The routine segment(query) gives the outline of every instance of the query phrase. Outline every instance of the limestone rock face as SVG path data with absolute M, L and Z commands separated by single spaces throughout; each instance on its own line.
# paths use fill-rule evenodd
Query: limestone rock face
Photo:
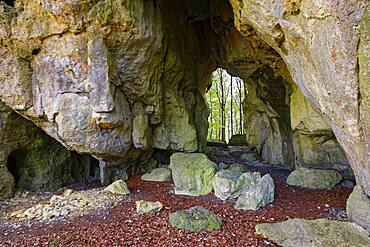
M 289 175 L 286 182 L 290 185 L 296 186 L 313 189 L 331 189 L 337 185 L 342 179 L 341 175 L 337 171 L 333 170 L 325 170 L 313 169 L 309 169 L 302 167 L 294 171 Z
M 84 182 L 90 175 L 90 158 L 79 155 L 68 150 L 33 124 L 23 118 L 0 102 L 0 178 L 0 198 L 8 198 L 12 196 L 15 187 L 33 191 L 53 191 L 77 181 Z
M 348 217 L 350 221 L 354 222 L 370 232 L 370 200 L 367 196 L 362 190 L 360 186 L 355 186 L 353 190 L 347 201 L 347 207 L 346 205 L 347 213 Z
M 368 195 L 370 195 L 370 185 L 369 132 L 369 128 L 366 119 L 369 115 L 368 88 L 366 76 L 359 78 L 357 67 L 358 44 L 360 40 L 360 51 L 365 51 L 368 46 L 368 27 L 368 21 L 369 9 L 367 0 L 334 1 L 328 1 L 314 2 L 306 0 L 298 1 L 264 1 L 244 0 L 240 1 L 230 0 L 233 9 L 235 26 L 243 36 L 248 36 L 252 27 L 265 42 L 275 49 L 284 60 L 293 80 L 313 106 L 320 111 L 337 138 L 346 153 L 357 179 Z M 368 74 L 368 59 L 360 59 L 362 75 Z M 365 97 L 359 97 L 364 91 Z M 356 28 L 360 26 L 364 28 Z
M 154 149 L 188 152 L 203 152 L 206 142 L 209 110 L 204 96 L 210 85 L 210 75 L 218 67 L 226 68 L 231 74 L 241 77 L 247 85 L 247 97 L 244 105 L 247 140 L 266 161 L 292 167 L 296 164 L 294 151 L 297 150 L 300 163 L 325 161 L 324 156 L 310 157 L 304 147 L 317 150 L 319 140 L 298 136 L 294 146 L 289 113 L 290 109 L 289 97 L 293 81 L 317 112 L 321 114 L 344 150 L 358 182 L 370 196 L 369 85 L 368 81 L 369 13 L 368 0 L 328 1 L 293 1 L 217 0 L 204 4 L 192 1 L 99 0 L 85 0 L 63 1 L 16 0 L 13 8 L 0 1 L 0 100 L 34 123 L 69 149 L 93 155 L 109 166 L 113 164 L 127 166 L 143 158 L 148 159 Z M 334 164 L 343 157 L 336 144 L 330 141 L 325 142 L 332 150 L 325 153 L 336 155 L 329 163 Z
M 14 193 L 14 189 L 15 183 L 14 178 L 12 175 L 5 166 L 0 166 L 0 199 L 5 199 L 10 198 L 12 197 Z
M 256 71 L 245 80 L 248 92 L 243 103 L 244 121 L 244 128 L 246 132 L 248 144 L 256 149 L 258 154 L 265 160 L 270 163 L 283 165 L 289 167 L 293 167 L 293 148 L 291 134 L 289 108 L 289 100 L 290 84 L 281 76 L 276 76 L 272 68 L 267 67 Z
M 292 219 L 281 223 L 267 224 L 260 224 L 256 226 L 256 233 L 284 247 L 293 247 L 300 246 L 305 247 L 328 246 L 350 246 L 357 247 L 370 245 L 370 238 L 367 231 L 355 224 L 351 223 L 336 221 L 332 221 L 325 219 L 310 220 L 298 219 Z
M 211 230 L 217 230 L 221 228 L 222 222 L 218 216 L 211 212 L 207 209 L 203 207 L 196 206 L 189 209 L 169 214 L 169 220 L 170 224 L 180 230 L 184 230 L 192 232 L 197 232 Z
M 302 167 L 322 169 L 334 169 L 339 171 L 344 178 L 353 180 L 353 173 L 344 152 L 337 141 L 332 131 L 325 121 L 322 116 L 317 113 L 296 86 L 292 84 L 293 88 L 293 92 L 289 99 L 291 99 L 290 106 L 291 124 L 293 132 L 293 144 L 295 156 L 295 163 L 296 167 Z
M 170 168 L 172 172 L 173 179 L 175 186 L 175 194 L 188 195 L 195 196 L 208 194 L 213 191 L 212 182 L 213 178 L 216 173 L 217 169 L 216 164 L 209 160 L 204 154 L 198 153 L 188 154 L 180 153 L 176 153 L 171 156 L 169 169 Z

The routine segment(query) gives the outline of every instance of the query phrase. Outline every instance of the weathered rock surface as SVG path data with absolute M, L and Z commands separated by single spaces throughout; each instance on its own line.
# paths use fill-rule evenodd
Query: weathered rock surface
M 231 197 L 233 198 L 238 196 L 239 189 L 237 185 L 238 180 L 242 173 L 238 171 L 234 170 L 229 170 L 225 169 L 225 170 L 218 171 L 215 175 L 212 182 L 215 196 L 216 196 L 222 200 L 225 200 Z
M 156 168 L 150 172 L 145 174 L 141 177 L 142 180 L 149 181 L 161 182 L 164 181 L 171 181 L 172 179 L 172 177 L 171 170 L 167 168 Z
M 171 156 L 170 160 L 170 164 L 169 168 L 171 169 L 172 173 L 173 180 L 175 185 L 175 194 L 188 195 L 195 196 L 208 194 L 213 191 L 212 182 L 213 178 L 217 171 L 217 167 L 216 164 L 209 160 L 204 154 L 198 153 L 188 154 L 180 153 L 176 153 Z
M 139 214 L 143 214 L 147 213 L 158 212 L 163 208 L 163 204 L 162 203 L 157 201 L 155 202 L 148 201 L 142 200 L 140 200 L 135 202 L 136 206 L 136 212 Z
M 361 247 L 370 245 L 370 238 L 368 232 L 355 224 L 351 223 L 336 221 L 332 221 L 325 219 L 311 220 L 293 219 L 281 223 L 269 224 L 260 224 L 256 226 L 256 233 L 284 247 L 293 247 L 300 246 L 305 247 L 328 246 L 334 246 Z
M 293 80 L 315 109 L 319 110 L 331 128 L 347 155 L 348 160 L 356 176 L 356 180 L 361 184 L 367 194 L 370 195 L 370 176 L 369 141 L 369 127 L 367 119 L 369 115 L 368 88 L 368 75 L 368 59 L 360 59 L 360 65 L 363 77 L 359 76 L 357 68 L 358 42 L 360 41 L 360 51 L 364 51 L 368 45 L 368 28 L 369 4 L 367 0 L 334 2 L 330 1 L 314 2 L 304 0 L 300 1 L 286 1 L 280 0 L 273 3 L 266 1 L 242 0 L 244 1 L 230 0 L 233 10 L 236 29 L 245 37 L 249 37 L 251 28 L 255 30 L 259 37 L 275 49 L 284 60 Z M 366 97 L 357 97 L 363 92 Z M 360 26 L 364 28 L 356 28 Z
M 254 153 L 247 153 L 249 154 L 245 154 L 241 155 L 240 159 L 249 164 L 250 164 L 257 159 L 256 158 L 256 157 Z
M 89 0 L 61 1 L 16 0 L 13 8 L 0 1 L 0 99 L 70 149 L 94 155 L 100 159 L 127 165 L 149 155 L 153 148 L 190 152 L 203 151 L 206 142 L 208 110 L 204 95 L 209 85 L 210 73 L 220 66 L 247 82 L 249 109 L 245 109 L 247 140 L 266 161 L 293 167 L 295 162 L 289 111 L 290 84 L 294 82 L 312 105 L 323 117 L 343 148 L 358 182 L 363 188 L 366 194 L 370 196 L 370 147 L 368 60 L 368 19 L 369 13 L 368 0 L 328 1 L 295 1 L 215 0 L 203 5 L 195 1 L 158 1 L 130 0 L 95 1 Z M 301 158 L 305 151 L 299 151 Z M 310 143 L 310 139 L 301 142 Z
M 197 232 L 211 230 L 217 230 L 221 228 L 222 222 L 220 218 L 216 215 L 205 208 L 196 206 L 189 209 L 172 213 L 170 213 L 169 217 L 169 221 L 171 225 L 180 230 L 184 230 L 192 232 Z
M 90 177 L 90 164 L 91 160 L 86 156 L 79 155 L 68 150 L 33 124 L 23 118 L 0 102 L 0 178 L 0 199 L 8 198 L 14 195 L 14 187 L 35 191 L 52 191 L 75 182 L 84 182 Z
M 230 138 L 230 139 L 228 143 L 228 145 L 233 146 L 245 146 L 247 145 L 247 141 L 246 136 L 245 134 L 236 134 L 234 135 Z
M 291 103 L 290 102 L 291 125 L 293 132 L 293 144 L 295 156 L 295 167 L 302 167 L 322 169 L 334 169 L 339 171 L 344 178 L 352 180 L 354 179 L 353 173 L 344 152 L 337 141 L 332 131 L 325 121 L 322 116 L 317 113 L 296 86 L 292 84 L 293 88 L 293 92 L 290 97 Z
M 325 170 L 313 169 L 309 169 L 302 167 L 294 171 L 289 175 L 286 182 L 290 185 L 296 186 L 313 189 L 331 189 L 337 185 L 342 179 L 341 175 L 337 171 L 333 170 Z
M 237 201 L 235 207 L 236 209 L 251 210 L 257 210 L 262 207 L 268 204 L 273 202 L 274 198 L 274 191 L 275 189 L 274 185 L 273 180 L 268 173 L 254 183 L 250 183 L 248 187 L 244 187 L 242 192 Z
M 365 194 L 364 193 L 359 185 L 355 186 L 347 201 L 346 212 L 347 210 L 348 219 L 351 221 L 356 223 L 365 229 L 369 232 L 370 232 L 370 201 L 369 197 Z
M 107 192 L 109 192 L 116 195 L 126 195 L 130 194 L 130 190 L 128 188 L 126 183 L 122 180 L 118 180 L 114 182 L 111 185 L 107 186 L 104 190 Z

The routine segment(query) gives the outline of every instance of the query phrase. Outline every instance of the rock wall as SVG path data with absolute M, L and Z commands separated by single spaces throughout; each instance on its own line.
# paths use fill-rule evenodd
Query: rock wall
M 345 151 L 348 159 L 355 174 L 357 182 L 362 186 L 366 193 L 370 196 L 370 170 L 368 126 L 363 122 L 369 114 L 368 109 L 368 101 L 363 100 L 362 93 L 366 87 L 366 83 L 359 81 L 357 65 L 358 44 L 361 36 L 361 41 L 367 40 L 363 33 L 366 28 L 359 28 L 362 16 L 364 20 L 361 26 L 366 26 L 368 11 L 364 12 L 368 4 L 368 0 L 328 1 L 310 1 L 306 0 L 288 1 L 281 0 L 277 1 L 229 0 L 234 10 L 235 25 L 242 35 L 248 36 L 251 26 L 261 38 L 277 51 L 284 60 L 294 81 L 305 96 L 315 108 L 319 110 L 336 136 L 338 141 Z M 360 49 L 368 46 L 368 42 L 360 43 Z
M 343 177 L 350 180 L 354 180 L 353 173 L 345 154 L 335 137 L 330 127 L 326 123 L 322 116 L 314 110 L 309 102 L 305 98 L 303 94 L 299 90 L 296 85 L 292 84 L 293 92 L 290 97 L 290 105 L 291 127 L 293 131 L 293 136 L 295 159 L 295 165 L 301 167 L 328 169 L 334 169 L 339 171 Z
M 15 187 L 33 191 L 53 191 L 77 181 L 84 182 L 90 177 L 90 158 L 86 156 L 82 156 L 69 151 L 56 141 L 30 122 L 26 120 L 0 102 L 0 195 L 0 199 L 8 198 L 13 195 Z
M 283 81 L 293 80 L 314 108 L 318 109 L 344 149 L 358 181 L 369 195 L 370 183 L 368 127 L 366 119 L 369 115 L 367 95 L 367 15 L 363 14 L 368 1 L 313 1 L 303 0 L 291 1 L 219 0 L 211 1 L 191 0 L 158 1 L 132 0 L 75 0 L 71 1 L 31 0 L 16 0 L 13 8 L 0 1 L 0 99 L 41 128 L 48 134 L 70 149 L 97 156 L 105 167 L 123 164 L 127 165 L 150 158 L 154 149 L 189 152 L 200 151 L 205 147 L 208 108 L 204 98 L 211 73 L 219 66 L 249 82 L 251 93 L 264 100 L 256 104 L 264 107 L 259 118 L 250 121 L 274 127 L 274 131 L 262 134 L 269 137 L 269 143 L 261 151 L 267 159 L 290 164 L 293 146 L 285 136 L 290 136 L 287 88 L 280 86 Z M 360 35 L 361 39 L 359 50 L 365 59 L 360 59 L 360 80 L 358 76 L 357 58 Z M 362 28 L 357 29 L 363 16 Z

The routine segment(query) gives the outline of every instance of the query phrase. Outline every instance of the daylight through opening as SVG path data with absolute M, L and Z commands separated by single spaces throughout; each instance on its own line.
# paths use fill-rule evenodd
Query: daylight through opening
M 230 75 L 226 70 L 219 68 L 212 74 L 210 87 L 207 93 L 207 99 L 210 110 L 209 119 L 208 140 L 216 140 L 229 142 L 232 137 L 240 136 L 244 134 L 243 121 L 243 103 L 245 92 L 244 82 L 241 78 Z

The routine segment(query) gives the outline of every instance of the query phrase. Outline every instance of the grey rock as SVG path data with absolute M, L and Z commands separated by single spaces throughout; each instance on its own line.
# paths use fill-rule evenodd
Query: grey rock
M 221 228 L 222 222 L 218 216 L 211 212 L 207 209 L 203 207 L 196 206 L 189 209 L 169 214 L 169 221 L 171 225 L 180 230 L 184 230 L 192 232 L 197 232 L 211 230 L 217 230 Z
M 351 223 L 337 221 L 333 221 L 325 219 L 310 220 L 298 219 L 292 219 L 281 223 L 267 224 L 258 224 L 256 227 L 256 233 L 284 247 L 294 247 L 298 246 L 305 247 L 330 246 L 362 247 L 370 245 L 370 239 L 367 231 L 355 224 Z
M 262 207 L 268 204 L 273 202 L 274 198 L 274 189 L 275 189 L 274 185 L 273 180 L 269 174 L 266 174 L 253 186 L 243 191 L 239 197 L 236 203 L 235 207 L 236 209 L 251 210 L 257 210 Z
M 171 170 L 167 168 L 156 168 L 150 172 L 145 174 L 141 177 L 142 180 L 149 181 L 161 182 L 164 181 L 171 181 L 172 179 L 172 177 Z
M 140 200 L 135 202 L 136 206 L 136 211 L 138 214 L 142 214 L 149 213 L 158 212 L 163 208 L 163 204 L 162 203 L 157 201 L 155 202 L 148 201 L 142 200 Z
M 213 179 L 213 183 L 212 181 L 215 196 L 216 196 L 222 200 L 226 200 L 230 197 L 236 197 L 239 190 L 238 186 L 237 188 L 237 183 L 239 178 L 242 173 L 238 171 L 234 170 L 222 170 L 217 172 Z
M 126 183 L 122 180 L 118 180 L 114 182 L 111 185 L 107 186 L 104 190 L 107 192 L 109 192 L 116 195 L 126 195 L 130 194 L 130 190 L 128 188 Z
M 356 185 L 354 188 L 347 201 L 346 208 L 347 213 L 348 217 L 349 220 L 356 223 L 365 229 L 369 232 L 370 232 L 370 200 L 368 196 L 364 193 L 359 185 Z
M 289 175 L 286 182 L 290 185 L 296 186 L 313 189 L 331 189 L 337 185 L 342 179 L 342 178 L 338 171 L 334 170 L 327 170 L 311 169 L 300 167 L 294 171 Z
M 176 153 L 171 156 L 170 160 L 170 164 L 169 168 L 171 169 L 172 173 L 173 180 L 175 185 L 175 194 L 190 195 L 194 196 L 203 195 L 210 193 L 213 189 L 212 182 L 214 175 L 216 174 L 217 168 L 216 164 L 208 159 L 204 154 L 198 153 L 185 154 L 183 153 Z
M 240 159 L 249 164 L 250 164 L 257 159 L 256 158 L 256 157 L 254 153 L 249 153 L 241 155 Z

